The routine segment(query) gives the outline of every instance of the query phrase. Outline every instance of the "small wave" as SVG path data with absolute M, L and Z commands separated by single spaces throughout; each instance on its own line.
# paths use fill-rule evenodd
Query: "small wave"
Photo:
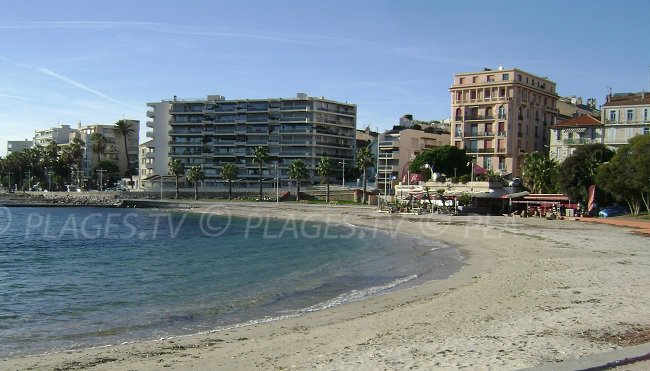
M 400 278 L 381 286 L 376 286 L 361 290 L 354 290 L 340 295 L 328 301 L 305 308 L 300 311 L 302 313 L 307 313 L 321 310 L 329 308 L 350 302 L 357 301 L 379 293 L 383 291 L 391 289 L 400 285 L 418 278 L 418 275 L 411 275 L 406 277 Z

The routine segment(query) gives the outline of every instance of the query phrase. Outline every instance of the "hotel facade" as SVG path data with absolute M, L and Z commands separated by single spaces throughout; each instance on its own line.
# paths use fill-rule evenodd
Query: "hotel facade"
M 234 163 L 238 171 L 239 185 L 256 185 L 259 178 L 258 164 L 253 161 L 253 149 L 259 145 L 268 149 L 269 159 L 262 169 L 262 175 L 269 183 L 277 175 L 281 181 L 288 179 L 288 167 L 294 160 L 301 159 L 305 162 L 309 171 L 309 178 L 305 182 L 314 182 L 318 178 L 315 169 L 321 157 L 329 157 L 338 163 L 344 161 L 349 167 L 353 164 L 355 149 L 356 116 L 357 110 L 356 105 L 320 98 L 311 97 L 299 92 L 295 98 L 259 99 L 244 99 L 226 100 L 223 96 L 209 95 L 206 99 L 188 100 L 173 99 L 169 102 L 169 159 L 179 159 L 186 167 L 201 166 L 205 174 L 205 185 L 212 186 L 222 183 L 221 170 L 226 163 Z
M 607 96 L 607 101 L 602 107 L 601 112 L 602 116 L 601 120 L 604 126 L 604 139 L 603 143 L 610 148 L 615 150 L 622 145 L 628 143 L 629 139 L 637 135 L 646 135 L 650 134 L 650 93 L 641 92 L 643 93 L 621 93 Z
M 501 68 L 495 70 L 487 69 L 477 72 L 460 73 L 455 75 L 453 84 L 449 90 L 451 94 L 451 115 L 452 119 L 451 144 L 466 151 L 477 165 L 505 176 L 521 176 L 524 155 L 535 151 L 544 152 L 549 144 L 550 136 L 549 127 L 555 123 L 558 114 L 556 84 L 547 78 L 534 75 L 516 68 L 506 69 Z

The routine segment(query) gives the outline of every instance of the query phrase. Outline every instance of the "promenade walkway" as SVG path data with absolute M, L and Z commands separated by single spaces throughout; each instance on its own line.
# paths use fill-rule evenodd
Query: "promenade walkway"
M 635 218 L 627 217 L 615 217 L 611 218 L 581 218 L 580 221 L 599 223 L 612 225 L 629 228 L 633 228 L 634 232 L 649 236 L 650 236 L 650 220 L 644 220 Z

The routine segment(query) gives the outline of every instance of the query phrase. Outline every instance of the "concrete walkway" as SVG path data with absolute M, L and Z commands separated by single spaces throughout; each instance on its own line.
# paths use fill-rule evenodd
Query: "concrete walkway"
M 635 218 L 625 217 L 614 217 L 612 218 L 579 218 L 580 221 L 606 224 L 635 229 L 633 231 L 641 234 L 650 236 L 650 220 L 643 220 Z

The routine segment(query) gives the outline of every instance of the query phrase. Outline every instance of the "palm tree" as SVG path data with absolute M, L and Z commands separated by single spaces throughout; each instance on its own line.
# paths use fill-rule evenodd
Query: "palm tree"
M 175 198 L 178 199 L 179 197 L 179 178 L 183 176 L 185 171 L 184 164 L 178 159 L 173 159 L 168 163 L 168 168 L 169 174 L 175 177 L 176 186 L 175 191 Z
M 523 163 L 523 179 L 526 186 L 530 189 L 532 193 L 542 193 L 555 190 L 557 179 L 556 175 L 558 170 L 557 164 L 555 160 L 540 152 L 533 152 L 525 155 Z
M 75 164 L 77 168 L 77 185 L 80 186 L 81 182 L 80 176 L 82 169 L 82 162 L 85 149 L 85 143 L 82 139 L 78 137 L 74 137 L 67 148 L 67 154 L 69 158 L 70 163 Z
M 132 184 L 132 171 L 131 166 L 128 149 L 128 138 L 134 134 L 135 130 L 132 123 L 126 120 L 120 120 L 115 124 L 114 131 L 116 138 L 123 137 L 125 155 L 127 166 L 126 175 L 129 177 Z
M 359 149 L 357 153 L 356 160 L 356 166 L 363 171 L 363 184 L 362 203 L 366 203 L 367 183 L 367 168 L 373 166 L 375 162 L 375 158 L 370 149 L 368 145 Z
M 203 169 L 199 166 L 192 166 L 188 171 L 187 176 L 187 180 L 193 184 L 194 186 L 194 199 L 197 200 L 198 198 L 198 184 L 199 182 L 204 180 L 205 179 L 205 175 Z
M 223 180 L 227 182 L 228 183 L 229 191 L 229 200 L 233 199 L 232 198 L 232 182 L 237 179 L 237 168 L 235 164 L 233 163 L 226 163 L 222 168 L 221 175 Z
M 322 157 L 317 165 L 316 170 L 318 175 L 324 177 L 326 184 L 326 202 L 330 202 L 330 183 L 329 179 L 332 174 L 334 169 L 333 166 L 333 162 L 331 158 L 327 157 Z
M 58 144 L 53 140 L 49 140 L 44 149 L 44 153 L 46 162 L 48 166 L 51 166 L 59 157 L 59 152 L 60 148 Z
M 300 201 L 300 187 L 301 181 L 305 179 L 309 176 L 307 167 L 303 160 L 298 159 L 293 161 L 290 165 L 288 169 L 288 175 L 290 179 L 295 179 L 297 184 L 297 201 Z
M 92 143 L 91 146 L 91 151 L 97 154 L 97 163 L 99 164 L 101 161 L 101 154 L 106 150 L 107 144 L 106 138 L 103 134 L 96 132 L 92 133 L 90 138 Z
M 259 201 L 262 201 L 263 197 L 262 190 L 262 165 L 269 160 L 268 148 L 260 146 L 254 148 L 253 153 L 253 162 L 258 163 L 259 185 Z

